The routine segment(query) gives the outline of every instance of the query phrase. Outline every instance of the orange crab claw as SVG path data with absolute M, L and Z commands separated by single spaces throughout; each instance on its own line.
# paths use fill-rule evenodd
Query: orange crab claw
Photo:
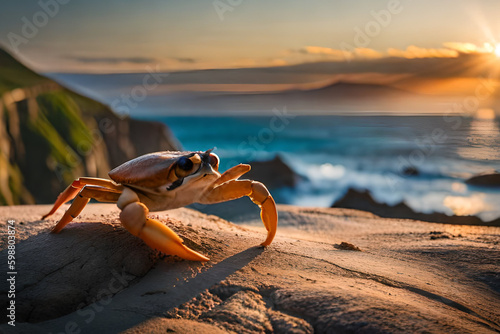
M 139 237 L 149 246 L 166 254 L 175 255 L 187 260 L 196 261 L 207 261 L 210 259 L 203 255 L 189 248 L 182 243 L 183 241 L 176 233 L 159 221 L 146 217 L 149 211 L 143 203 L 137 202 L 128 204 L 124 207 L 120 215 L 120 219 L 124 227 L 132 234 Z
M 176 255 L 184 259 L 194 261 L 209 261 L 209 258 L 189 248 L 182 243 L 183 241 L 178 235 L 169 228 L 157 220 L 151 219 L 147 219 L 143 228 L 139 236 L 147 245 L 164 253 L 172 255 Z
M 238 177 L 250 169 L 248 165 L 238 165 L 229 170 L 225 173 L 213 184 L 216 186 L 210 189 L 199 198 L 199 203 L 206 204 L 210 204 L 223 202 L 233 200 L 247 195 L 254 203 L 260 207 L 261 211 L 261 219 L 268 233 L 265 241 L 260 245 L 265 246 L 270 245 L 274 238 L 277 230 L 278 220 L 278 215 L 275 202 L 268 190 L 262 183 L 250 180 L 235 180 L 230 178 Z
M 266 240 L 260 245 L 265 246 L 270 245 L 274 238 L 277 230 L 278 218 L 276 206 L 275 202 L 273 198 L 270 194 L 266 187 L 261 183 L 253 181 L 252 186 L 252 192 L 249 196 L 254 203 L 258 205 L 261 209 L 261 219 L 265 227 L 268 232 Z

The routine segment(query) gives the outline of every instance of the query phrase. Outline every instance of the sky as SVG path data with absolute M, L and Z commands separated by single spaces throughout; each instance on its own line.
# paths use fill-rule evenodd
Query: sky
M 190 1 L 142 0 L 103 1 L 98 0 L 18 0 L 1 3 L 0 8 L 0 44 L 41 72 L 64 72 L 95 73 L 144 71 L 148 65 L 166 71 L 198 69 L 278 66 L 319 61 L 350 61 L 354 59 L 376 59 L 390 56 L 406 58 L 445 57 L 457 57 L 459 52 L 500 53 L 500 1 L 496 0 L 385 0 L 331 1 L 313 0 L 194 0 Z

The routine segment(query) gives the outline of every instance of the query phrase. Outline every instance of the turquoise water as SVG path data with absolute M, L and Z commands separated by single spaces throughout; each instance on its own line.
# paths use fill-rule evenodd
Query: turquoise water
M 304 206 L 329 206 L 350 188 L 369 189 L 377 200 L 391 204 L 404 200 L 414 209 L 423 212 L 439 211 L 449 214 L 477 214 L 487 221 L 500 216 L 500 192 L 492 189 L 468 186 L 464 182 L 466 178 L 478 173 L 500 169 L 500 120 L 484 120 L 456 117 L 428 116 L 330 116 L 260 117 L 161 117 L 147 118 L 164 122 L 171 128 L 186 150 L 204 150 L 214 147 L 221 160 L 221 171 L 242 162 L 271 159 L 278 153 L 298 174 L 303 175 L 303 180 L 295 189 L 274 189 L 273 194 L 278 202 Z M 403 172 L 408 166 L 417 167 L 419 176 L 405 176 Z

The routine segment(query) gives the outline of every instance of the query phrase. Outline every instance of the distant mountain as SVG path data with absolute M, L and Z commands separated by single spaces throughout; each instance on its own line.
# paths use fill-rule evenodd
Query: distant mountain
M 383 99 L 398 98 L 404 97 L 405 98 L 413 98 L 417 97 L 417 94 L 412 93 L 399 89 L 377 84 L 367 84 L 353 83 L 340 81 L 329 85 L 314 89 L 306 90 L 301 90 L 287 91 L 274 94 L 280 94 L 290 96 L 297 96 L 300 98 L 304 98 L 319 99 L 317 98 L 328 99 L 334 98 L 339 99 L 348 99 L 371 98 Z
M 367 112 L 386 113 L 446 113 L 457 109 L 451 105 L 463 104 L 478 94 L 492 94 L 488 98 L 480 100 L 479 108 L 493 108 L 500 114 L 500 89 L 495 89 L 500 81 L 493 67 L 497 59 L 488 54 L 461 54 L 455 58 L 419 58 L 411 59 L 395 57 L 367 60 L 312 62 L 283 66 L 254 68 L 212 69 L 161 73 L 165 78 L 141 105 L 142 111 L 160 115 L 201 114 L 230 114 L 235 112 L 260 113 L 269 113 L 272 109 L 287 106 L 288 110 L 298 113 L 350 114 Z M 99 74 L 51 73 L 51 77 L 56 78 L 101 101 L 112 102 L 120 93 L 128 93 L 135 85 L 141 85 L 146 73 Z M 336 82 L 321 88 L 309 89 L 317 83 Z
M 238 94 L 224 94 L 201 97 L 186 104 L 185 108 L 196 110 L 200 109 L 209 110 L 231 110 L 235 111 L 244 110 L 260 111 L 271 110 L 275 107 L 286 106 L 288 110 L 300 112 L 335 111 L 343 111 L 347 112 L 354 111 L 412 111 L 429 110 L 437 105 L 437 98 L 410 92 L 400 89 L 377 84 L 368 84 L 344 82 L 341 81 L 318 88 L 306 90 L 288 90 L 279 92 Z
M 163 124 L 136 120 L 127 117 L 121 118 L 105 105 L 78 94 L 43 76 L 32 71 L 4 50 L 0 49 L 0 204 L 7 205 L 31 203 L 49 203 L 54 201 L 58 194 L 74 179 L 80 176 L 91 176 L 106 177 L 110 168 L 139 155 L 154 151 L 173 149 L 180 149 L 178 142 Z

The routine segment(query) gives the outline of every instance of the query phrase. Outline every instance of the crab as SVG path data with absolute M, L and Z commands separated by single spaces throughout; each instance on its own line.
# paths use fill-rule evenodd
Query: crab
M 263 183 L 251 180 L 242 180 L 238 178 L 250 170 L 250 165 L 240 163 L 221 174 L 218 170 L 220 158 L 212 150 L 189 152 L 166 151 L 147 154 L 129 161 L 111 170 L 108 174 L 111 179 L 81 177 L 73 181 L 58 197 L 50 212 L 43 216 L 42 220 L 56 212 L 59 207 L 70 200 L 74 199 L 71 205 L 53 229 L 52 233 L 58 233 L 70 222 L 79 215 L 91 198 L 98 201 L 116 203 L 120 210 L 120 223 L 132 234 L 140 238 L 149 246 L 166 254 L 175 255 L 187 260 L 198 261 L 209 261 L 207 257 L 185 246 L 182 239 L 172 230 L 157 220 L 147 216 L 150 211 L 160 211 L 182 207 L 193 203 L 210 204 L 228 201 L 247 196 L 261 208 L 261 219 L 267 231 L 267 238 L 260 245 L 265 246 L 270 245 L 276 233 L 278 219 L 275 201 Z

